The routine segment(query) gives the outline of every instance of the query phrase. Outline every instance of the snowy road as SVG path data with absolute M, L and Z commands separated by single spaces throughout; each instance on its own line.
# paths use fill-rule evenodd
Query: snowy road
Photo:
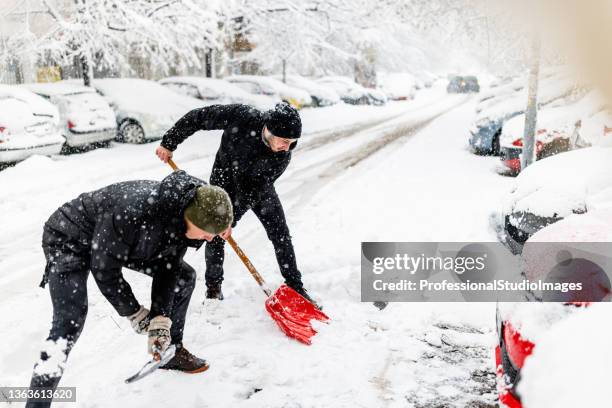
M 198 271 L 200 281 L 192 298 L 184 340 L 190 351 L 208 358 L 212 367 L 206 374 L 193 376 L 162 372 L 127 387 L 122 381 L 146 359 L 144 339 L 133 334 L 128 322 L 117 316 L 90 279 L 89 286 L 90 309 L 84 331 L 71 356 L 61 385 L 77 387 L 78 407 L 131 406 L 246 407 L 495 407 L 493 374 L 494 306 L 489 304 L 392 304 L 382 311 L 360 301 L 359 250 L 361 241 L 495 241 L 495 233 L 489 228 L 489 217 L 512 182 L 495 174 L 496 159 L 473 156 L 467 150 L 467 130 L 474 112 L 474 100 L 432 91 L 409 105 L 393 105 L 378 110 L 350 109 L 327 114 L 314 112 L 303 120 L 311 138 L 304 137 L 285 176 L 276 185 L 285 206 L 306 288 L 324 304 L 333 324 L 323 325 L 310 348 L 283 337 L 265 313 L 262 295 L 237 258 L 229 253 L 226 262 L 225 301 L 203 304 L 203 251 L 189 253 L 187 259 Z M 81 192 L 120 180 L 140 178 L 161 179 L 170 171 L 153 158 L 154 145 L 132 146 L 115 145 L 112 149 L 50 159 L 37 157 L 0 172 L 0 291 L 3 295 L 0 310 L 5 328 L 0 339 L 0 385 L 26 385 L 41 344 L 49 328 L 51 312 L 48 292 L 36 288 L 45 263 L 39 246 L 42 223 L 57 206 Z M 233 235 L 273 287 L 281 282 L 272 247 L 255 217 L 247 213 Z M 207 178 L 220 132 L 189 138 L 175 155 L 178 165 L 199 177 Z M 125 271 L 137 297 L 146 303 L 150 281 L 141 275 Z

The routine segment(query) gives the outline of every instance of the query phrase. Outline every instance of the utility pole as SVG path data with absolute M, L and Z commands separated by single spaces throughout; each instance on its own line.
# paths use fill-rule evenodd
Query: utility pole
M 528 94 L 527 107 L 525 113 L 525 122 L 523 140 L 523 148 L 521 158 L 521 171 L 531 165 L 535 159 L 535 138 L 537 118 L 537 94 L 539 78 L 540 54 L 540 40 L 539 35 L 535 34 L 532 39 L 531 61 L 528 89 Z

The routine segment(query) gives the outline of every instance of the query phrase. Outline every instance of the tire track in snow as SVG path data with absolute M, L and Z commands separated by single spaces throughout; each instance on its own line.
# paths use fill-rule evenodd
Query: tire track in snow
M 383 149 L 402 139 L 412 137 L 436 119 L 469 100 L 469 98 L 462 97 L 460 98 L 448 98 L 418 109 L 387 120 L 375 126 L 369 126 L 343 138 L 332 140 L 339 142 L 344 140 L 348 137 L 356 138 L 365 136 L 365 141 L 356 147 L 346 151 L 326 157 L 314 163 L 291 172 L 287 177 L 292 179 L 303 177 L 303 181 L 286 193 L 294 201 L 293 195 L 299 197 L 289 209 L 290 214 L 309 204 L 310 199 L 317 191 L 350 168 L 357 165 Z M 441 105 L 431 112 L 427 112 L 419 117 L 414 118 L 421 110 L 430 109 L 432 105 Z M 328 143 L 317 146 L 319 149 Z

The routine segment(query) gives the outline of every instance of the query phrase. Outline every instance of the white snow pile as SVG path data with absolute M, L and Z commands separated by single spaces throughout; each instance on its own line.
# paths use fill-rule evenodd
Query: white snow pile
M 521 372 L 522 378 L 518 388 L 525 407 L 532 408 L 548 408 L 605 407 L 610 406 L 610 368 L 612 364 L 612 355 L 609 351 L 612 340 L 612 326 L 610 322 L 612 307 L 608 302 L 593 305 L 580 313 L 574 314 L 555 326 L 539 339 L 532 356 L 527 360 Z
M 598 92 L 592 91 L 587 94 L 577 102 L 568 104 L 562 103 L 558 106 L 554 103 L 547 107 L 543 107 L 537 114 L 536 140 L 545 143 L 559 137 L 569 138 L 573 134 L 576 123 L 580 120 L 588 122 L 590 118 L 597 114 L 605 114 L 605 101 Z M 505 122 L 500 139 L 501 146 L 511 146 L 514 140 L 523 139 L 525 120 L 525 115 L 521 114 Z M 601 138 L 596 134 L 603 134 L 603 127 L 596 129 L 598 126 L 589 123 L 587 129 L 583 129 L 580 133 L 582 138 L 589 142 L 594 139 L 600 142 Z M 599 116 L 596 120 L 600 121 Z M 612 125 L 612 121 L 608 124 Z
M 612 148 L 600 147 L 591 147 L 563 153 L 538 161 L 520 173 L 516 179 L 514 187 L 505 200 L 504 209 L 505 214 L 522 211 L 528 212 L 545 217 L 564 217 L 575 212 L 585 212 L 605 205 L 606 201 L 601 197 L 608 197 L 607 189 L 612 187 Z

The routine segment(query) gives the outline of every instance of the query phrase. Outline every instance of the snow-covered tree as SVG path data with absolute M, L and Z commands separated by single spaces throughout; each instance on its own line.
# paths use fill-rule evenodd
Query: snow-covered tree
M 198 50 L 217 47 L 218 21 L 216 9 L 217 1 L 175 0 L 31 0 L 23 3 L 19 9 L 22 24 L 19 30 L 6 37 L 1 50 L 4 57 L 35 54 L 43 58 L 70 64 L 75 57 L 82 61 L 85 83 L 89 81 L 94 63 L 100 68 L 128 65 L 128 56 L 144 57 L 152 65 L 166 71 L 171 65 L 188 66 L 201 64 Z M 36 17 L 39 23 L 33 26 L 31 20 Z M 44 16 L 45 24 L 40 23 L 40 16 Z

